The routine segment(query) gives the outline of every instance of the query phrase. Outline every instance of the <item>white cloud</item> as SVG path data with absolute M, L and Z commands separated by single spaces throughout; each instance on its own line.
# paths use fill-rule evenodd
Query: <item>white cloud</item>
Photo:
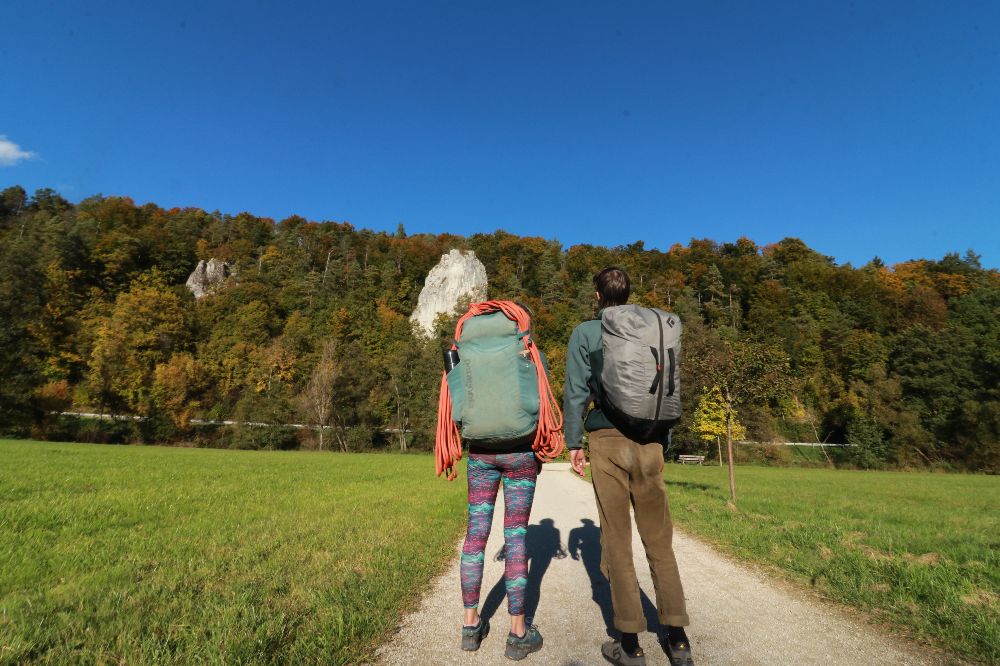
M 0 134 L 0 166 L 13 166 L 19 162 L 25 160 L 35 158 L 36 154 L 32 152 L 22 150 L 19 145 L 11 141 L 4 135 Z

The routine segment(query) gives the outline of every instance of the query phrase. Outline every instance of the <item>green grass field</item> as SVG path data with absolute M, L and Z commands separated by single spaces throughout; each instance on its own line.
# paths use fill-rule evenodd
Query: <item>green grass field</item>
M 430 456 L 416 455 L 259 452 L 0 441 L 0 663 L 354 663 L 369 656 L 452 553 L 464 526 L 464 482 L 447 483 L 433 476 Z M 727 482 L 724 468 L 666 466 L 674 521 L 732 554 L 776 568 L 921 639 L 972 660 L 1000 664 L 1000 477 L 738 467 L 738 508 L 727 507 Z
M 448 483 L 434 476 L 431 456 L 259 452 L 0 441 L 0 663 L 354 663 L 368 655 L 451 555 L 464 526 L 464 483 Z
M 668 465 L 665 472 L 675 523 L 736 556 L 777 568 L 806 584 L 814 585 L 830 598 L 869 610 L 876 620 L 902 628 L 919 639 L 966 658 L 987 663 L 1000 663 L 1000 478 L 987 476 L 750 467 L 737 467 L 737 508 L 729 507 L 726 468 Z

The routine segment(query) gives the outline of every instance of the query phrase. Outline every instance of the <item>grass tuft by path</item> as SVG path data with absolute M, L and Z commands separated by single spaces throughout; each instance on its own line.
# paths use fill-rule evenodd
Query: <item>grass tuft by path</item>
M 66 663 L 354 663 L 368 655 L 452 554 L 464 524 L 464 485 L 434 478 L 432 459 L 418 455 L 257 452 L 0 441 L 0 664 L 43 662 Z
M 727 506 L 728 484 L 725 468 L 669 465 L 665 469 L 673 517 L 680 526 L 739 557 L 776 567 L 814 586 L 833 599 L 869 610 L 876 618 L 903 627 L 922 640 L 963 657 L 988 663 L 1000 662 L 1000 478 L 987 476 L 740 467 L 737 472 L 737 506 Z

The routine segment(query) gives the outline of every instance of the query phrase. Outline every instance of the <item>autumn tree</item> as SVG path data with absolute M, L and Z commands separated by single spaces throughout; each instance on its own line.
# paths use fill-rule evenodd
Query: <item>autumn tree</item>
M 194 414 L 208 406 L 206 402 L 209 383 L 209 374 L 202 364 L 189 352 L 180 352 L 172 355 L 166 363 L 156 364 L 151 397 L 159 408 L 170 418 L 179 429 L 186 431 Z
M 321 355 L 312 372 L 299 398 L 300 403 L 309 423 L 316 427 L 319 434 L 319 451 L 324 449 L 325 431 L 329 426 L 334 411 L 336 385 L 342 373 L 342 369 L 337 358 L 335 342 L 330 341 L 324 344 Z M 345 448 L 343 441 L 341 441 L 341 448 Z
M 697 409 L 695 413 L 692 429 L 705 441 L 716 441 L 720 468 L 722 465 L 721 438 L 727 435 L 727 416 L 726 405 L 719 386 L 714 386 L 703 392 Z M 732 437 L 738 441 L 746 438 L 746 429 L 739 421 L 734 409 L 731 416 Z
M 787 357 L 774 347 L 746 340 L 737 341 L 717 338 L 714 345 L 707 346 L 698 354 L 688 356 L 688 362 L 709 387 L 718 387 L 725 416 L 725 433 L 727 445 L 731 501 L 736 501 L 733 443 L 736 433 L 734 426 L 736 422 L 735 415 L 738 407 L 754 404 L 765 404 L 779 397 L 788 391 L 788 366 Z
M 167 361 L 174 350 L 182 348 L 186 341 L 185 318 L 180 298 L 163 283 L 159 275 L 155 271 L 138 278 L 127 292 L 120 294 L 109 317 L 99 323 L 94 346 L 89 362 L 89 381 L 93 395 L 97 398 L 103 412 L 105 406 L 127 409 L 142 415 L 148 415 L 152 409 L 151 393 L 156 365 Z

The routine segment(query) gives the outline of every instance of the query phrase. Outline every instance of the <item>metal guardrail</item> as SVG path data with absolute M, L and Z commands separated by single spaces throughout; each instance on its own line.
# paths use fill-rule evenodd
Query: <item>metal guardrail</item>
M 828 443 L 806 442 L 769 442 L 747 441 L 736 441 L 733 443 L 740 445 L 760 445 L 783 446 L 820 447 L 846 447 L 849 445 L 842 443 Z
M 264 427 L 280 427 L 298 429 L 317 429 L 321 427 L 305 424 L 289 424 L 225 420 L 190 419 L 189 423 L 196 425 L 210 425 Z M 59 415 L 102 420 L 124 420 L 141 421 L 148 420 L 148 417 L 135 415 L 105 414 L 82 412 L 63 411 L 51 413 Z M 401 429 L 383 429 L 382 432 L 391 433 L 399 433 Z M 325 430 L 332 430 L 335 426 L 320 426 Z M 410 429 L 403 432 L 412 432 Z
M 196 425 L 209 425 L 263 427 L 281 427 L 297 429 L 318 429 L 319 426 L 304 424 L 283 424 L 259 422 L 228 420 L 190 419 L 189 423 Z M 149 417 L 134 415 L 104 414 L 85 412 L 63 411 L 53 413 L 58 415 L 107 420 L 124 420 L 143 421 Z M 734 444 L 741 445 L 799 446 L 804 447 L 844 447 L 848 445 L 841 443 L 789 442 L 764 442 L 744 440 L 734 442 Z M 400 429 L 385 429 L 381 432 L 392 433 L 399 433 Z M 325 425 L 322 429 L 333 429 L 333 426 Z M 404 432 L 411 432 L 409 429 Z

